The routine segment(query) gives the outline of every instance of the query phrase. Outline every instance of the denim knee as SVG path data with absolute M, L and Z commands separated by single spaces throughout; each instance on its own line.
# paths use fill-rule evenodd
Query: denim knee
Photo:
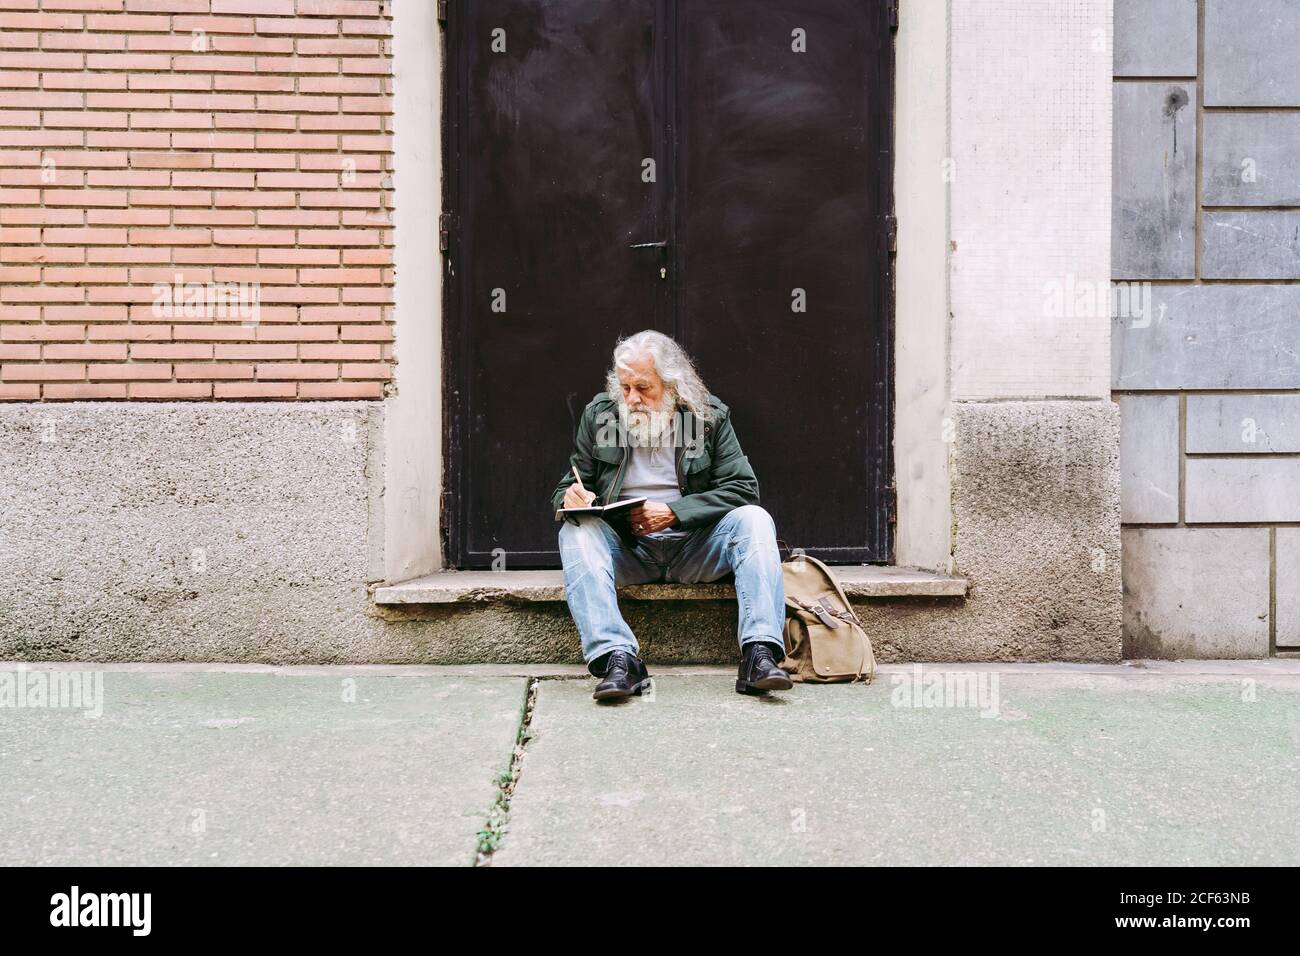
M 773 520 L 765 509 L 757 505 L 744 505 L 733 510 L 728 516 L 737 523 L 738 528 L 743 529 L 750 534 L 762 536 L 765 532 L 775 539 L 775 528 Z
M 602 520 L 591 515 L 574 520 L 566 520 L 562 523 L 559 533 L 559 544 L 562 558 L 566 551 L 571 553 L 575 551 L 587 558 L 594 550 L 596 555 L 608 555 L 610 549 L 603 530 L 600 526 Z

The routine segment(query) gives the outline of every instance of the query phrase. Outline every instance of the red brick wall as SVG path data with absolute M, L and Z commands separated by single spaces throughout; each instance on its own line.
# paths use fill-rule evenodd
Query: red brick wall
M 391 24 L 389 4 L 378 0 L 0 0 L 0 398 L 12 400 L 123 399 L 381 398 L 391 363 Z

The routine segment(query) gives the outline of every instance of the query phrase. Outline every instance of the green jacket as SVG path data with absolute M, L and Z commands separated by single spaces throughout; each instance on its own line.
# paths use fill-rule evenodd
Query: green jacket
M 678 482 L 682 497 L 668 504 L 678 518 L 675 528 L 688 529 L 713 524 L 735 508 L 760 501 L 757 479 L 734 433 L 728 407 L 713 395 L 708 396 L 714 418 L 701 427 L 693 414 L 683 408 L 680 433 L 686 439 L 676 451 Z M 596 492 L 598 505 L 618 500 L 630 452 L 618 415 L 618 404 L 602 391 L 585 408 L 578 426 L 571 462 L 581 476 L 585 489 Z M 554 510 L 562 507 L 566 490 L 575 481 L 571 471 L 562 478 L 551 499 Z

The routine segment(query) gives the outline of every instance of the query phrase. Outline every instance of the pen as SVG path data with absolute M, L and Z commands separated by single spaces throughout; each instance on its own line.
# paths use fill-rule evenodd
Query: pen
M 580 475 L 577 470 L 576 467 L 571 465 L 571 471 L 574 476 L 578 488 L 585 492 L 586 490 Z M 570 516 L 565 515 L 565 519 L 566 521 L 576 525 L 577 521 Z

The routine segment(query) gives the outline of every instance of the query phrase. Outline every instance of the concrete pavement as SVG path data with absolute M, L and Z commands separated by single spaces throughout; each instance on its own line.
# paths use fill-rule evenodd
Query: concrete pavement
M 0 706 L 0 865 L 472 864 L 478 832 L 498 792 L 497 777 L 508 768 L 528 681 L 523 677 L 383 676 L 358 668 L 323 669 L 320 675 L 267 670 L 201 671 L 164 668 L 104 671 L 102 716 L 87 718 L 77 709 Z
M 708 668 L 659 669 L 654 694 L 613 707 L 593 705 L 590 680 L 574 667 L 211 667 L 144 665 L 103 668 L 103 716 L 89 719 L 70 709 L 5 706 L 0 684 L 0 863 L 375 863 L 468 865 L 477 859 L 490 865 L 587 864 L 1295 864 L 1300 861 L 1300 828 L 1292 812 L 1300 795 L 1300 661 L 1117 665 L 887 666 L 872 686 L 803 686 L 765 700 L 734 695 L 731 672 Z M 516 748 L 529 685 L 533 709 Z M 497 839 L 482 840 L 489 818 Z

